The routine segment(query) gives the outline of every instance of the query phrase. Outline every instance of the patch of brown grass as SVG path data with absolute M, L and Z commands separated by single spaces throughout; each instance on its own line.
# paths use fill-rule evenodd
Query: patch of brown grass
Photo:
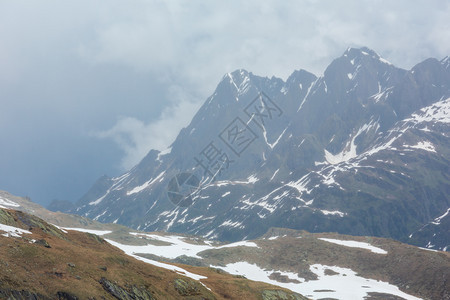
M 125 288 L 137 287 L 147 289 L 157 299 L 261 299 L 262 290 L 279 288 L 266 284 L 252 281 L 242 278 L 236 278 L 228 274 L 217 272 L 212 268 L 181 266 L 189 271 L 209 277 L 201 281 L 212 291 L 199 284 L 197 295 L 181 296 L 175 287 L 175 282 L 181 278 L 187 281 L 193 281 L 173 271 L 162 269 L 140 261 L 128 256 L 99 237 L 91 234 L 73 231 L 66 233 L 59 231 L 61 236 L 50 234 L 38 227 L 32 227 L 32 235 L 25 234 L 20 238 L 9 238 L 0 236 L 0 290 L 24 290 L 54 298 L 58 292 L 65 292 L 76 296 L 80 299 L 87 299 L 91 297 L 98 299 L 113 299 L 112 295 L 107 293 L 100 283 L 101 278 L 105 278 L 116 285 Z M 8 211 L 15 217 L 16 227 L 26 227 L 17 217 L 18 212 Z M 45 240 L 51 248 L 30 241 L 32 240 Z

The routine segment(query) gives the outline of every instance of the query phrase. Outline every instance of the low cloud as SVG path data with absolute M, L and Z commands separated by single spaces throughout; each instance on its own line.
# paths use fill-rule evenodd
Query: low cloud
M 281 1 L 246 1 L 208 2 L 193 0 L 189 4 L 173 1 L 142 1 L 137 5 L 132 5 L 124 11 L 113 7 L 108 10 L 108 18 L 97 30 L 94 38 L 79 44 L 78 51 L 79 55 L 94 64 L 116 64 L 126 66 L 140 72 L 148 72 L 169 85 L 178 85 L 177 102 L 170 101 L 158 119 L 147 123 L 131 117 L 123 117 L 109 130 L 99 133 L 99 137 L 112 138 L 126 154 L 122 162 L 124 168 L 130 168 L 151 149 L 163 150 L 172 142 L 181 128 L 187 124 L 201 103 L 212 91 L 224 73 L 240 68 L 245 68 L 259 75 L 286 77 L 296 69 L 303 68 L 320 75 L 332 59 L 342 54 L 348 46 L 368 46 L 399 67 L 407 68 L 430 56 L 444 57 L 450 43 L 450 31 L 447 18 L 450 13 L 450 6 L 437 0 L 412 2 L 407 0 L 391 1 Z M 191 95 L 188 99 L 180 97 L 181 93 Z
M 122 11 L 111 11 L 116 17 L 97 30 L 95 39 L 80 45 L 80 53 L 95 62 L 123 64 L 144 71 L 154 71 L 195 84 L 196 91 L 206 86 L 211 93 L 211 86 L 220 75 L 238 68 L 247 68 L 260 75 L 287 77 L 295 68 L 302 68 L 320 74 L 333 57 L 339 56 L 348 46 L 368 46 L 379 52 L 398 65 L 408 68 L 414 63 L 430 56 L 445 56 L 450 42 L 448 19 L 450 5 L 437 0 L 412 2 L 407 0 L 391 1 L 352 0 L 348 1 L 257 1 L 246 1 L 208 2 L 193 0 L 189 4 L 173 1 L 146 1 Z
M 105 139 L 112 139 L 125 154 L 119 166 L 124 170 L 128 170 L 138 163 L 151 149 L 162 150 L 167 149 L 175 139 L 179 132 L 190 120 L 192 116 L 199 108 L 199 103 L 194 101 L 183 94 L 179 88 L 173 86 L 171 93 L 173 101 L 171 105 L 165 108 L 158 119 L 152 122 L 146 123 L 134 117 L 120 117 L 115 125 L 111 128 L 107 130 L 94 132 L 91 134 L 95 137 Z
M 17 149 L 36 149 L 36 140 L 46 140 L 59 145 L 58 152 L 74 160 L 72 165 L 83 165 L 84 177 L 104 174 L 107 165 L 117 164 L 117 149 L 103 158 L 103 164 L 86 163 L 86 159 L 77 158 L 80 152 L 91 156 L 89 161 L 95 161 L 96 149 L 103 149 L 113 140 L 123 152 L 121 167 L 128 170 L 151 149 L 163 150 L 173 142 L 180 129 L 186 126 L 205 99 L 209 96 L 225 73 L 244 68 L 258 75 L 286 78 L 296 69 L 302 68 L 320 75 L 333 58 L 340 56 L 348 46 L 368 46 L 399 67 L 408 68 L 429 57 L 442 58 L 450 54 L 450 2 L 439 0 L 347 0 L 339 1 L 329 0 L 207 1 L 137 0 L 133 1 L 111 0 L 101 2 L 89 0 L 65 1 L 42 0 L 38 1 L 0 1 L 0 139 L 5 141 L 0 151 L 0 165 L 4 166 L 13 161 L 17 162 L 0 171 L 0 182 L 20 182 L 20 186 L 29 186 L 31 191 L 39 192 L 41 199 L 52 198 L 55 177 L 42 177 L 38 171 L 25 182 L 23 176 L 10 174 L 29 174 L 30 170 L 40 170 L 39 160 L 29 155 L 19 155 Z M 73 178 L 73 167 L 62 167 L 55 159 L 48 159 L 45 169 L 54 170 L 58 178 Z M 55 187 L 62 196 L 75 198 L 80 191 L 68 185 Z M 91 139 L 85 138 L 85 132 L 93 132 L 98 146 L 93 148 Z M 47 155 L 48 150 L 38 149 L 34 154 L 39 157 Z M 78 145 L 60 143 L 68 137 Z

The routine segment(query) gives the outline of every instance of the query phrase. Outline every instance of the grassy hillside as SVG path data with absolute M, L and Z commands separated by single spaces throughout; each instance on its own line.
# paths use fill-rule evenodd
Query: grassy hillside
M 14 295 L 13 299 L 27 299 L 32 295 L 33 299 L 226 299 L 306 299 L 294 293 L 266 284 L 253 282 L 244 278 L 237 278 L 229 274 L 219 273 L 212 269 L 203 268 L 197 273 L 208 277 L 204 284 L 173 271 L 163 269 L 144 263 L 126 255 L 120 250 L 112 246 L 98 236 L 87 233 L 72 231 L 66 233 L 38 218 L 18 211 L 0 209 L 0 223 L 26 230 L 31 233 L 15 234 L 19 237 L 10 236 L 0 229 L 0 300 Z

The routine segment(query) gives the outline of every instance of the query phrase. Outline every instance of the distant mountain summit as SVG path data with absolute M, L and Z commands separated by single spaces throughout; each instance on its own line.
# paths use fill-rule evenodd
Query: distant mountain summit
M 419 230 L 448 211 L 450 204 L 450 64 L 448 56 L 444 60 L 428 59 L 407 70 L 399 69 L 368 48 L 349 48 L 329 65 L 321 78 L 303 70 L 294 71 L 287 80 L 257 76 L 245 70 L 237 70 L 224 76 L 214 92 L 205 102 L 187 127 L 183 128 L 169 149 L 161 152 L 152 149 L 143 160 L 128 172 L 117 178 L 101 177 L 78 202 L 73 212 L 103 222 L 115 222 L 146 231 L 163 230 L 181 232 L 230 241 L 255 238 L 264 234 L 271 227 L 282 227 L 319 232 L 333 231 L 345 234 L 388 237 L 437 249 L 448 249 L 448 222 L 439 222 L 446 228 L 439 228 L 442 238 L 431 237 L 437 230 Z M 413 239 L 418 230 L 422 236 Z

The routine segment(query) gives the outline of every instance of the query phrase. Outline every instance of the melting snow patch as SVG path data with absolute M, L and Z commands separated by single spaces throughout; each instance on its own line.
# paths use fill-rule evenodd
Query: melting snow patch
M 108 190 L 104 195 L 96 200 L 89 203 L 89 205 L 96 205 L 100 203 L 110 192 L 110 190 Z
M 238 262 L 234 263 L 228 264 L 224 267 L 216 266 L 212 266 L 210 267 L 222 269 L 229 273 L 238 275 L 242 275 L 251 280 L 265 282 L 271 284 L 281 286 L 293 290 L 300 285 L 292 283 L 282 283 L 275 280 L 269 278 L 270 275 L 275 272 L 285 276 L 292 280 L 297 280 L 301 282 L 305 281 L 304 279 L 299 277 L 296 273 L 270 270 L 265 270 L 261 268 L 255 264 L 251 264 L 247 262 Z
M 352 142 L 350 149 L 345 149 L 341 152 L 334 155 L 326 150 L 324 150 L 325 158 L 328 163 L 333 164 L 338 164 L 342 162 L 347 161 L 355 157 L 356 157 L 356 146 Z
M 245 241 L 239 241 L 241 242 L 237 242 L 224 245 L 216 247 L 215 248 L 215 249 L 219 249 L 226 248 L 242 246 L 249 247 L 254 247 L 259 248 L 257 244 L 253 242 Z
M 7 237 L 21 237 L 21 234 L 32 234 L 31 232 L 23 229 L 7 225 L 1 224 L 0 225 L 0 231 L 4 231 L 5 233 L 0 235 Z
M 65 227 L 62 229 L 69 230 L 83 232 L 94 234 L 100 236 L 105 235 L 111 233 L 112 233 L 112 231 L 106 230 L 96 230 L 80 228 L 69 228 Z
M 404 146 L 407 147 L 417 149 L 426 150 L 424 151 L 434 152 L 436 153 L 434 145 L 430 142 L 426 141 L 421 141 L 423 142 L 419 142 L 417 145 L 411 146 Z
M 321 212 L 325 215 L 336 215 L 340 217 L 343 217 L 347 214 L 339 211 L 333 211 L 321 210 Z
M 62 231 L 63 233 L 67 233 L 66 229 L 65 231 L 64 228 L 61 227 L 51 223 L 48 223 Z
M 233 222 L 232 222 L 228 220 L 224 222 L 218 227 L 241 227 L 242 223 L 243 222 L 237 222 L 239 221 Z
M 381 92 L 381 87 L 379 84 L 379 92 L 369 97 L 373 99 L 375 103 L 379 102 L 382 99 L 386 99 L 389 95 L 393 93 L 393 88 L 391 87 L 386 89 L 382 91 Z
M 441 220 L 447 216 L 447 214 L 448 216 L 450 212 L 450 208 L 448 208 L 446 212 L 442 215 L 439 217 L 438 217 L 432 222 L 431 223 L 435 225 L 440 225 Z
M 184 255 L 197 258 L 201 258 L 197 254 L 199 252 L 213 248 L 213 247 L 206 245 L 199 245 L 188 243 L 184 241 L 185 238 L 181 236 L 163 236 L 152 234 L 148 234 L 130 233 L 133 235 L 149 238 L 156 241 L 160 241 L 170 244 L 168 245 L 154 245 L 150 244 L 143 246 L 126 245 L 122 245 L 121 248 L 123 250 L 127 253 L 137 254 L 138 253 L 149 253 L 166 258 L 173 259 L 178 257 Z
M 263 269 L 256 265 L 245 262 L 238 262 L 236 263 L 228 264 L 224 267 L 211 266 L 222 269 L 232 274 L 242 275 L 251 280 L 264 282 L 285 288 L 304 295 L 313 299 L 322 299 L 326 298 L 341 299 L 364 299 L 368 294 L 373 292 L 389 294 L 398 296 L 408 300 L 420 300 L 420 298 L 415 297 L 400 291 L 397 287 L 386 282 L 379 281 L 358 276 L 352 269 L 316 264 L 310 266 L 310 270 L 318 276 L 318 280 L 314 280 L 306 281 L 295 273 L 291 272 L 278 271 Z M 279 282 L 268 277 L 275 272 L 285 276 L 292 280 L 296 280 L 300 283 L 291 282 L 287 283 Z M 328 269 L 338 273 L 335 275 L 326 275 L 325 272 Z
M 254 173 L 247 178 L 247 181 L 221 181 L 214 184 L 213 185 L 218 187 L 225 186 L 229 184 L 252 184 L 258 181 L 259 180 L 255 175 Z
M 264 127 L 264 131 L 263 134 L 266 142 L 268 146 L 272 149 L 276 146 L 286 131 L 288 127 L 287 126 L 274 143 L 272 143 L 272 144 L 268 142 L 267 136 L 267 132 L 266 131 Z
M 419 300 L 419 298 L 409 295 L 399 290 L 399 288 L 386 282 L 379 281 L 358 276 L 353 270 L 347 268 L 343 268 L 335 266 L 329 266 L 318 264 L 310 265 L 310 270 L 318 276 L 318 280 L 313 280 L 300 284 L 300 288 L 299 292 L 308 297 L 312 297 L 314 299 L 331 298 L 344 299 L 364 299 L 370 293 L 376 292 L 394 295 L 410 300 Z M 326 275 L 325 272 L 328 269 L 338 273 L 335 275 Z
M 96 221 L 101 217 L 107 213 L 107 210 L 104 211 L 104 212 L 96 216 L 93 220 L 97 220 Z
M 164 175 L 165 171 L 162 171 L 157 177 L 146 182 L 140 186 L 138 186 L 134 188 L 130 191 L 127 192 L 127 194 L 128 196 L 132 194 L 138 193 L 145 189 L 151 185 L 159 179 L 160 183 L 163 179 L 162 176 Z
M 156 241 L 160 241 L 170 244 L 168 245 L 154 245 L 150 244 L 143 246 L 125 245 L 121 245 L 121 249 L 128 253 L 136 254 L 141 253 L 143 254 L 148 253 L 166 258 L 173 259 L 183 255 L 191 257 L 200 258 L 197 254 L 203 251 L 207 250 L 241 246 L 252 247 L 259 247 L 254 242 L 242 241 L 217 247 L 209 245 L 202 245 L 190 243 L 184 241 L 185 237 L 179 236 L 163 236 L 152 234 L 131 233 L 132 235 L 144 237 L 152 239 Z
M 308 178 L 308 175 L 310 174 L 306 174 L 296 182 L 293 181 L 286 184 L 286 186 L 288 186 L 296 189 L 300 194 L 301 195 L 305 192 L 309 194 L 311 190 L 308 190 L 307 187 L 310 181 Z
M 391 63 L 387 60 L 381 57 L 379 57 L 379 60 L 384 63 L 390 65 L 392 65 L 392 63 Z
M 288 236 L 286 234 L 282 236 L 273 236 L 268 238 L 268 240 L 274 240 L 280 238 Z
M 272 176 L 269 181 L 272 181 L 276 175 L 279 171 L 281 169 L 277 169 Z
M 206 279 L 207 277 L 189 272 L 179 267 L 163 263 L 148 259 L 135 255 L 132 251 L 130 252 L 129 246 L 118 243 L 111 240 L 106 239 L 107 242 L 123 251 L 128 255 L 133 257 L 139 260 L 153 265 L 162 268 L 174 271 L 182 275 L 186 276 L 195 280 Z
M 218 187 L 225 186 L 233 183 L 229 181 L 217 181 L 216 183 L 210 184 Z
M 255 174 L 252 175 L 247 178 L 249 184 L 252 184 L 258 181 L 259 180 L 255 175 Z
M 388 252 L 380 248 L 373 246 L 368 243 L 355 241 L 348 241 L 334 239 L 324 238 L 318 238 L 321 240 L 329 242 L 348 247 L 359 248 L 370 250 L 371 252 L 379 254 L 387 254 Z
M 440 252 L 437 250 L 431 249 L 420 247 L 419 246 L 420 249 L 434 252 Z
M 324 153 L 326 161 L 331 164 L 337 164 L 348 161 L 353 158 L 357 157 L 357 146 L 355 145 L 355 141 L 358 136 L 364 132 L 368 132 L 373 129 L 376 131 L 379 129 L 379 123 L 372 120 L 367 124 L 365 124 L 359 128 L 358 132 L 354 135 L 350 141 L 348 141 L 346 145 L 340 153 L 333 154 L 324 149 Z
M 424 122 L 433 122 L 450 123 L 450 98 L 443 100 L 433 104 L 430 106 L 421 109 L 418 113 L 412 114 L 412 117 L 409 119 L 404 120 L 406 121 L 413 121 L 417 123 Z
M 20 205 L 10 200 L 0 197 L 0 207 L 3 208 L 20 207 Z

